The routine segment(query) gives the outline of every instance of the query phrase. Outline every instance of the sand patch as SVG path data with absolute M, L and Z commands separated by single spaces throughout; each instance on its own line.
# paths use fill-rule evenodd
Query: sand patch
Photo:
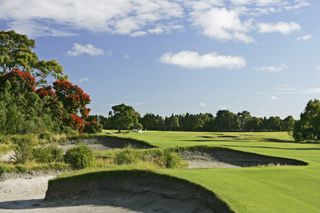
M 182 157 L 188 164 L 188 168 L 230 168 L 245 167 L 268 166 L 281 166 L 288 165 L 297 166 L 308 165 L 305 162 L 293 159 L 269 156 L 252 153 L 239 151 L 225 148 L 217 147 L 192 147 L 188 148 L 182 148 L 179 152 Z

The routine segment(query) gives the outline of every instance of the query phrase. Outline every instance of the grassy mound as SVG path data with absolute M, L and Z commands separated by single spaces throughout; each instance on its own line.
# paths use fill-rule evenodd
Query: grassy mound
M 66 206 L 68 203 L 81 202 L 76 205 L 88 205 L 92 204 L 99 205 L 107 205 L 118 206 L 132 210 L 143 212 L 233 212 L 229 207 L 212 192 L 200 186 L 184 180 L 169 176 L 154 173 L 147 171 L 131 170 L 123 171 L 109 171 L 89 173 L 68 177 L 61 178 L 49 181 L 49 184 L 45 199 L 47 201 L 56 203 L 60 201 Z

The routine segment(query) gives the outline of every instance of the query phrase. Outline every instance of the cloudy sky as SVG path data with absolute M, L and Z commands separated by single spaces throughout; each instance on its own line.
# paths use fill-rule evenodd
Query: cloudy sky
M 320 14 L 320 2 L 315 0 L 137 0 L 0 0 L 0 30 L 12 29 L 28 35 L 38 41 L 36 50 L 40 57 L 46 59 L 57 59 L 64 67 L 71 81 L 80 85 L 91 95 L 93 112 L 106 115 L 112 105 L 123 102 L 132 105 L 141 113 L 152 112 L 167 115 L 171 113 L 182 113 L 215 112 L 219 109 L 228 109 L 236 112 L 247 110 L 258 116 L 278 115 L 282 117 L 291 114 L 297 117 L 303 109 L 309 99 L 320 98 L 320 30 L 319 26 Z

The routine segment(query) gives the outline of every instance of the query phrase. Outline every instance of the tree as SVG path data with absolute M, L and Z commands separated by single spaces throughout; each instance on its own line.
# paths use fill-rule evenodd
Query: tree
M 179 119 L 179 117 L 173 114 L 169 117 L 167 117 L 166 116 L 165 121 L 166 130 L 172 130 L 174 131 L 179 130 L 180 126 Z
M 162 130 L 164 127 L 164 122 L 163 118 L 159 115 L 155 115 L 151 113 L 147 113 L 141 118 L 140 122 L 143 126 L 145 129 L 150 130 Z
M 295 121 L 293 117 L 291 116 L 287 116 L 283 121 L 283 127 L 282 129 L 287 131 L 289 132 L 293 131 L 295 123 Z
M 236 127 L 236 116 L 234 113 L 227 110 L 219 110 L 216 115 L 214 123 L 214 130 L 217 131 L 235 131 Z
M 26 72 L 31 73 L 35 77 L 39 79 L 37 82 L 39 84 L 46 84 L 47 82 L 46 77 L 50 76 L 56 79 L 66 79 L 66 75 L 64 75 L 62 66 L 58 62 L 54 60 L 47 61 L 43 60 L 39 60 L 35 52 L 31 50 L 35 48 L 35 41 L 29 38 L 25 35 L 18 34 L 14 31 L 0 31 L 0 73 L 4 74 L 16 69 Z
M 124 104 L 120 104 L 112 107 L 113 112 L 111 116 L 111 119 L 113 124 L 120 133 L 122 131 L 120 130 L 140 129 L 142 129 L 142 125 L 139 123 L 140 115 L 138 112 L 136 112 L 132 106 L 128 106 Z
M 253 117 L 248 121 L 247 120 L 246 127 L 246 131 L 259 131 L 261 130 L 262 120 L 261 118 Z
M 32 51 L 35 47 L 35 41 L 24 35 L 17 34 L 13 31 L 4 32 L 0 30 L 0 128 L 0 132 L 6 134 L 37 133 L 48 131 L 53 132 L 70 131 L 70 127 L 81 132 L 84 128 L 91 132 L 99 129 L 99 125 L 95 121 L 87 120 L 90 112 L 86 105 L 90 103 L 90 97 L 79 87 L 67 81 L 62 68 L 55 60 L 50 61 L 38 60 L 36 53 Z M 47 78 L 55 80 L 53 85 L 48 84 Z
M 237 113 L 237 126 L 238 130 L 243 131 L 250 131 L 248 127 L 248 123 L 252 118 L 251 113 L 247 111 L 244 111 L 240 113 Z
M 300 120 L 295 123 L 294 127 L 293 136 L 297 141 L 304 140 L 319 140 L 320 138 L 320 101 L 316 99 L 309 101 L 304 111 L 300 116 Z
M 17 70 L 15 70 L 0 76 L 0 132 L 6 134 L 40 133 L 46 131 L 59 131 L 61 123 L 57 117 L 55 117 L 50 108 L 46 107 L 47 103 L 47 99 L 41 99 L 35 92 L 35 82 L 33 78 L 30 74 Z

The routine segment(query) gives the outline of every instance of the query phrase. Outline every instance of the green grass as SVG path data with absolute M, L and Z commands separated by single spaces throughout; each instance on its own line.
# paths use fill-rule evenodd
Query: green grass
M 157 172 L 167 174 L 188 180 L 201 185 L 214 192 L 225 201 L 237 212 L 309 212 L 320 212 L 319 191 L 320 193 L 320 144 L 311 144 L 295 143 L 289 135 L 285 132 L 265 133 L 215 133 L 193 132 L 166 132 L 149 131 L 141 133 L 112 134 L 118 137 L 130 138 L 144 141 L 159 147 L 192 146 L 205 145 L 223 147 L 244 151 L 257 153 L 266 155 L 292 158 L 308 162 L 309 166 L 291 166 L 271 167 L 220 169 L 170 169 L 157 170 Z

